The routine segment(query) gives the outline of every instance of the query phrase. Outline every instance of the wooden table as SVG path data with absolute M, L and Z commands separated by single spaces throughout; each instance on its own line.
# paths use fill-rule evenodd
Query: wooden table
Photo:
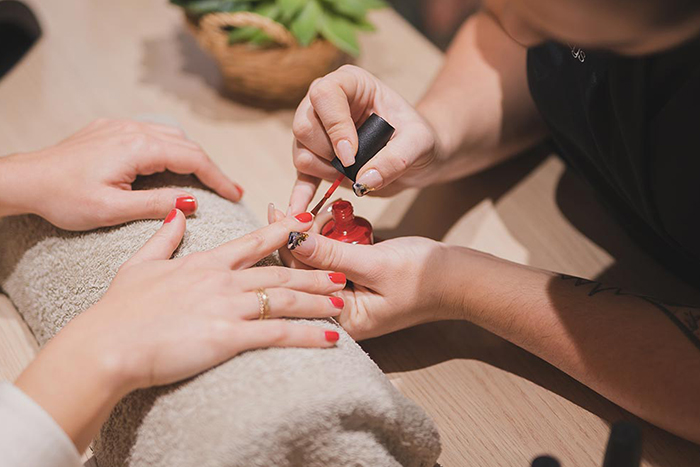
M 229 175 L 246 187 L 246 202 L 263 221 L 268 201 L 285 207 L 294 176 L 290 155 L 292 111 L 267 112 L 242 106 L 221 97 L 219 71 L 184 30 L 179 12 L 164 0 L 32 0 L 46 33 L 26 59 L 0 82 L 0 151 L 7 153 L 30 150 L 52 144 L 98 117 L 164 116 L 180 123 L 191 138 L 199 142 Z M 534 356 L 468 323 L 446 322 L 418 327 L 364 343 L 365 348 L 401 391 L 424 407 L 435 419 L 441 431 L 444 449 L 439 463 L 444 466 L 526 466 L 535 455 L 551 452 L 567 466 L 599 466 L 611 421 L 634 417 Z M 388 199 L 363 199 L 355 202 L 357 212 L 373 221 L 379 236 L 421 235 L 487 251 L 512 260 L 665 295 L 699 300 L 698 294 L 661 269 L 633 245 L 595 201 L 590 192 L 565 171 L 561 161 L 546 153 L 529 155 L 469 179 Z M 362 37 L 363 55 L 358 62 L 410 100 L 416 102 L 440 66 L 442 55 L 391 10 L 374 13 L 380 32 Z M 0 296 L 0 378 L 13 379 L 38 350 L 35 341 L 8 299 Z M 700 466 L 700 448 L 641 421 L 645 435 L 644 466 Z

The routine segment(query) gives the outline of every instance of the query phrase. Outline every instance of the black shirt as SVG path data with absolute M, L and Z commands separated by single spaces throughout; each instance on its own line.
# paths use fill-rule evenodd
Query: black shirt
M 562 157 L 598 191 L 604 201 L 647 252 L 693 284 L 700 286 L 700 37 L 669 51 L 643 57 L 624 57 L 605 52 L 582 50 L 555 43 L 547 43 L 529 50 L 527 63 L 530 91 L 538 108 L 549 128 Z

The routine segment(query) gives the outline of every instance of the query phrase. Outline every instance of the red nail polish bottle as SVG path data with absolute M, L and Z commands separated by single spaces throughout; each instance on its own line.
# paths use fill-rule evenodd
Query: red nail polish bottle
M 353 207 L 351 203 L 347 201 L 341 200 L 336 202 L 332 206 L 332 213 L 333 219 L 324 225 L 321 232 L 324 236 L 347 243 L 360 244 L 373 244 L 373 230 L 371 224 L 365 218 L 357 217 L 353 214 Z

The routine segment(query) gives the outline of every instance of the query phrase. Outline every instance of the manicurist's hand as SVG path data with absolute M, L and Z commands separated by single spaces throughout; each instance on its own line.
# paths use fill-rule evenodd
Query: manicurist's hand
M 431 127 L 407 101 L 368 72 L 355 66 L 344 66 L 311 84 L 307 95 L 297 109 L 293 124 L 294 136 L 293 159 L 299 175 L 290 199 L 291 214 L 305 211 L 317 189 L 321 179 L 332 180 L 337 179 L 338 173 L 329 163 L 336 154 L 345 167 L 353 164 L 358 145 L 356 126 L 361 123 L 374 111 L 396 128 L 396 132 L 385 148 L 359 171 L 354 191 L 360 196 L 375 190 L 382 190 L 392 184 L 392 192 L 408 187 L 425 185 L 421 179 L 421 170 L 435 159 L 437 150 L 436 137 Z
M 187 215 L 192 214 L 197 208 L 196 198 L 182 189 L 172 188 L 132 192 L 131 185 L 138 175 L 148 175 L 167 170 L 182 174 L 194 174 L 205 184 L 227 199 L 238 202 L 243 190 L 224 175 L 197 144 L 186 138 L 181 130 L 170 126 L 124 120 L 97 120 L 75 134 L 55 145 L 38 151 L 13 155 L 0 160 L 5 194 L 0 196 L 0 215 L 31 213 L 39 215 L 58 227 L 70 230 L 85 230 L 118 224 L 133 220 L 164 218 L 172 208 L 177 208 Z
M 181 240 L 185 229 L 185 217 L 181 211 L 174 210 L 161 228 L 119 271 L 103 298 L 96 304 L 71 322 L 51 340 L 15 384 L 50 413 L 82 451 L 86 446 L 109 412 L 119 399 L 132 390 L 174 382 L 197 374 L 246 350 L 267 347 L 333 347 L 340 336 L 336 331 L 299 324 L 280 318 L 324 318 L 338 315 L 345 304 L 336 294 L 345 287 L 345 275 L 320 270 L 308 271 L 276 267 L 249 267 L 287 243 L 290 231 L 306 231 L 311 225 L 311 216 L 289 217 L 208 252 L 196 253 L 180 259 L 169 259 Z M 257 291 L 263 288 L 269 299 L 269 319 L 260 319 L 260 297 Z
M 377 336 L 422 323 L 448 318 L 446 308 L 442 302 L 445 283 L 443 274 L 450 274 L 442 269 L 445 263 L 446 248 L 443 244 L 420 237 L 406 237 L 389 240 L 373 245 L 358 245 L 344 243 L 327 238 L 317 233 L 310 232 L 303 235 L 291 251 L 294 261 L 317 268 L 338 267 L 352 283 L 354 287 L 345 289 L 341 294 L 346 304 L 338 319 L 340 323 L 352 337 L 359 340 Z

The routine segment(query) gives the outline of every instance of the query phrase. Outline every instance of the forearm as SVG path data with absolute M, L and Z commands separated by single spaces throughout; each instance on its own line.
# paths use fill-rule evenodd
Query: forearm
M 697 404 L 697 389 L 700 385 L 700 332 L 698 328 L 700 309 L 687 307 L 674 307 L 653 299 L 630 294 L 615 287 L 522 266 L 489 256 L 461 249 L 451 256 L 452 267 L 462 271 L 475 271 L 456 279 L 450 287 L 454 292 L 452 304 L 460 315 L 542 358 L 626 409 L 666 429 L 695 442 L 700 442 L 700 409 Z
M 35 360 L 28 366 L 14 384 L 44 409 L 66 433 L 76 446 L 78 452 L 83 452 L 94 437 L 114 406 L 129 390 L 120 378 L 117 355 L 109 355 L 89 336 L 82 335 L 84 329 L 74 330 L 70 324 L 43 348 Z
M 493 165 L 515 154 L 542 139 L 546 133 L 544 125 L 532 100 L 527 83 L 526 56 L 527 50 L 511 39 L 487 13 L 481 12 L 472 16 L 463 26 L 450 47 L 443 68 L 426 94 L 416 107 L 435 130 L 440 145 L 437 181 L 464 176 Z

